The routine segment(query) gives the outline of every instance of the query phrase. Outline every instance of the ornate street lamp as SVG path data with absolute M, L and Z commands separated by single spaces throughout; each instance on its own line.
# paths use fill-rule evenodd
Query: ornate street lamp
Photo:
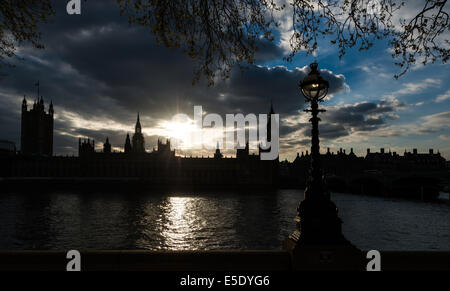
M 319 134 L 318 124 L 320 120 L 318 113 L 326 111 L 318 108 L 318 102 L 322 102 L 328 91 L 329 83 L 321 77 L 318 68 L 318 64 L 314 62 L 310 65 L 311 71 L 309 74 L 299 85 L 306 101 L 311 102 L 311 108 L 304 111 L 311 112 L 312 116 L 310 120 L 312 125 L 311 162 L 309 176 L 304 199 L 297 208 L 298 214 L 296 218 L 297 226 L 295 231 L 291 234 L 286 242 L 285 247 L 291 249 L 296 247 L 296 245 L 352 245 L 344 237 L 341 230 L 341 220 L 338 218 L 336 205 L 330 200 L 330 194 L 326 187 L 323 176 L 320 159 Z

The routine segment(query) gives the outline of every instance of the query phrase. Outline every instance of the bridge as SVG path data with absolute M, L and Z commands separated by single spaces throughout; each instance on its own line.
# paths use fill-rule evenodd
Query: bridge
M 435 199 L 439 196 L 439 192 L 443 192 L 450 185 L 450 171 L 446 170 L 421 170 L 415 169 L 411 171 L 404 170 L 402 171 L 388 169 L 384 170 L 367 170 L 357 173 L 334 174 L 326 175 L 329 188 L 333 191 L 340 192 L 348 192 L 362 194 L 375 195 L 392 196 L 410 198 L 416 198 L 424 200 L 430 200 Z

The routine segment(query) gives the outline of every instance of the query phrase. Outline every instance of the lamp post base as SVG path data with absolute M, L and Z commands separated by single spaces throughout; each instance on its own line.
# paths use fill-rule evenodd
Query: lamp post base
M 319 200 L 309 199 L 302 201 L 298 209 L 299 214 L 296 218 L 297 224 L 297 229 L 283 242 L 283 249 L 291 253 L 294 270 L 363 270 L 364 258 L 361 251 L 353 245 L 343 236 L 341 226 L 342 222 L 337 215 L 337 210 L 335 204 L 330 200 L 325 198 Z
M 324 245 L 347 245 L 351 243 L 342 235 L 342 222 L 338 216 L 336 205 L 328 198 L 324 197 L 321 199 L 306 199 L 299 204 L 298 211 L 298 216 L 294 219 L 297 223 L 297 229 L 290 236 L 291 239 L 302 245 L 315 245 L 319 244 Z

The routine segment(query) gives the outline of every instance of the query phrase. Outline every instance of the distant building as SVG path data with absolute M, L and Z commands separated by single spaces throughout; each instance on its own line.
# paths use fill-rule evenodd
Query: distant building
M 42 95 L 39 100 L 35 100 L 32 108 L 28 111 L 27 105 L 27 101 L 24 95 L 22 103 L 21 132 L 21 153 L 24 154 L 52 156 L 53 154 L 53 133 L 54 111 L 52 102 L 49 104 L 48 114 L 46 111 L 45 113 L 44 102 Z
M 132 147 L 130 139 L 128 132 L 127 134 L 124 146 L 124 152 L 127 153 L 131 153 L 132 151 Z
M 90 139 L 84 140 L 83 141 L 80 137 L 79 141 L 78 150 L 78 156 L 80 157 L 87 156 L 91 154 L 95 153 L 95 142 L 96 141 L 92 140 L 92 143 Z
M 95 140 L 89 139 L 78 139 L 78 157 L 41 156 L 34 158 L 24 155 L 4 156 L 4 167 L 0 167 L 2 177 L 88 177 L 93 178 L 98 177 L 117 178 L 136 177 L 144 180 L 154 187 L 220 187 L 221 189 L 239 187 L 259 187 L 264 189 L 278 187 L 278 159 L 266 161 L 260 159 L 261 147 L 258 153 L 249 154 L 249 146 L 247 142 L 245 148 L 236 150 L 236 158 L 225 158 L 218 147 L 213 157 L 192 157 L 184 158 L 175 155 L 175 150 L 171 148 L 171 143 L 168 139 L 164 141 L 158 139 L 156 147 L 151 151 L 146 151 L 139 114 L 138 115 L 132 140 L 127 133 L 124 146 L 124 152 L 111 152 L 112 145 L 107 137 L 104 143 L 102 151 L 95 151 Z M 39 135 L 31 135 L 32 139 L 27 137 L 31 126 L 27 121 L 32 118 L 27 116 L 26 100 L 23 104 L 24 127 L 26 128 L 23 132 L 26 141 L 32 144 L 41 145 Z M 51 105 L 48 115 L 43 110 L 43 99 L 35 103 L 31 112 L 37 116 L 41 125 L 41 119 L 53 121 L 53 109 Z M 270 134 L 270 121 L 267 130 Z
M 135 132 L 133 136 L 132 143 L 132 152 L 137 153 L 144 153 L 145 151 L 145 142 L 144 137 L 142 133 L 142 129 L 141 127 L 139 113 L 138 113 L 137 117 L 137 121 L 135 127 Z
M 171 145 L 170 140 L 167 139 L 165 143 L 163 143 L 159 138 L 157 144 L 157 149 L 153 153 L 160 157 L 167 158 L 175 157 L 175 150 L 171 150 Z
M 235 158 L 224 157 L 220 151 L 219 144 L 213 157 L 184 157 L 176 156 L 169 139 L 164 142 L 159 139 L 152 151 L 146 151 L 139 115 L 138 113 L 135 129 L 132 140 L 127 133 L 123 152 L 111 151 L 112 146 L 108 137 L 103 144 L 103 151 L 95 151 L 95 140 L 87 139 L 78 141 L 78 157 L 52 156 L 53 128 L 53 107 L 50 103 L 49 112 L 45 112 L 43 99 L 36 101 L 29 112 L 25 98 L 22 104 L 22 154 L 15 154 L 15 147 L 13 142 L 0 141 L 0 177 L 44 177 L 51 179 L 56 177 L 69 179 L 81 177 L 96 178 L 106 183 L 117 178 L 121 180 L 130 178 L 149 187 L 199 187 L 247 189 L 301 188 L 305 187 L 310 170 L 311 156 L 309 152 L 298 154 L 292 163 L 285 161 L 280 163 L 278 158 L 271 160 L 261 160 L 261 154 L 269 150 L 259 146 L 259 153 L 250 153 L 248 141 L 243 148 L 238 147 Z M 448 164 L 438 151 L 431 149 L 426 153 L 420 153 L 415 149 L 402 155 L 382 149 L 378 152 L 371 152 L 369 148 L 365 157 L 357 157 L 351 148 L 348 154 L 342 148 L 335 153 L 328 148 L 325 154 L 321 154 L 321 162 L 328 189 L 336 191 L 397 195 L 432 198 L 439 194 L 440 188 L 448 175 Z M 270 131 L 271 121 L 267 125 L 268 140 L 271 141 Z M 272 105 L 269 114 L 275 114 Z
M 103 146 L 103 152 L 106 153 L 111 153 L 111 144 L 109 142 L 109 138 L 107 137 L 105 142 Z
M 216 150 L 214 156 L 215 159 L 219 159 L 223 158 L 223 155 L 220 151 L 219 142 L 217 142 L 217 145 Z
M 380 169 L 386 169 L 386 168 L 402 170 L 423 169 L 441 169 L 445 168 L 445 164 L 446 160 L 443 158 L 439 152 L 435 153 L 433 149 L 429 149 L 428 153 L 418 153 L 417 149 L 413 149 L 413 152 L 407 152 L 405 148 L 403 156 L 401 156 L 395 152 L 385 152 L 384 148 L 380 148 L 380 152 L 371 152 L 370 149 L 367 149 L 367 153 L 365 158 L 366 166 L 367 168 Z

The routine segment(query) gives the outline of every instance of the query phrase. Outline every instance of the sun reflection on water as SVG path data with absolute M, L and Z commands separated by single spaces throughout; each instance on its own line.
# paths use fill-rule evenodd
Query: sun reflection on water
M 191 197 L 168 197 L 167 202 L 165 205 L 165 223 L 162 232 L 166 244 L 169 248 L 177 250 L 184 249 L 198 249 L 203 247 L 201 241 L 195 239 L 196 234 L 200 232 L 205 227 L 206 221 L 201 221 L 202 214 L 198 213 L 202 206 L 202 199 Z M 195 245 L 191 245 L 193 241 L 195 241 Z

